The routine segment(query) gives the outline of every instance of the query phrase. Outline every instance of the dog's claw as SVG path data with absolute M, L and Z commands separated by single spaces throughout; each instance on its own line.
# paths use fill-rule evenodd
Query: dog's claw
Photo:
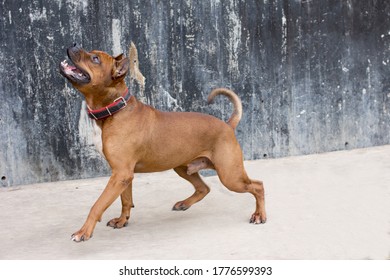
M 113 219 L 108 222 L 107 221 L 107 226 L 111 227 L 115 229 L 119 229 L 125 227 L 129 226 L 128 225 L 128 219 L 123 223 L 122 223 L 120 218 L 116 218 L 114 219 Z
M 72 234 L 71 239 L 72 241 L 76 242 L 80 242 L 85 241 L 85 238 L 83 234 L 79 239 L 78 239 L 76 235 L 74 234 Z
M 262 224 L 266 223 L 266 218 L 262 218 L 260 214 L 253 214 L 251 217 L 249 222 L 253 224 Z
M 89 240 L 91 237 L 92 239 L 93 234 L 92 234 L 88 237 L 89 236 L 84 233 L 75 233 L 71 235 L 71 240 L 78 243 L 81 242 L 83 242 Z
M 185 205 L 184 202 L 179 202 L 175 204 L 172 209 L 174 211 L 184 211 L 190 208 L 188 207 L 190 206 Z

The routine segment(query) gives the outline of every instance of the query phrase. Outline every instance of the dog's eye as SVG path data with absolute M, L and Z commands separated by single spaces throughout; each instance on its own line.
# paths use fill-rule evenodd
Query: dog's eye
M 92 58 L 92 62 L 96 64 L 100 64 L 100 60 L 98 56 L 97 55 L 93 55 Z

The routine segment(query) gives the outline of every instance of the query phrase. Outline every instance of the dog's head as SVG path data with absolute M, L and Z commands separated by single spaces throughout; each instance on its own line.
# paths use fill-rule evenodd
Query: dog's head
M 95 51 L 87 52 L 75 44 L 73 46 L 67 49 L 67 52 L 70 62 L 66 61 L 66 60 L 60 63 L 60 73 L 70 81 L 75 88 L 85 95 L 92 94 L 115 87 L 120 82 L 122 82 L 129 69 L 129 59 L 122 54 L 115 57 L 101 51 Z

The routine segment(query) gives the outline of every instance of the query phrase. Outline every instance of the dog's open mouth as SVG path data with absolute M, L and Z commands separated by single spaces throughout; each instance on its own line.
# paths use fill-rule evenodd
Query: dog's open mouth
M 65 60 L 60 63 L 60 72 L 63 76 L 72 81 L 76 83 L 81 84 L 89 83 L 90 81 L 90 77 L 88 73 L 87 73 L 82 69 L 74 65 L 71 65 Z

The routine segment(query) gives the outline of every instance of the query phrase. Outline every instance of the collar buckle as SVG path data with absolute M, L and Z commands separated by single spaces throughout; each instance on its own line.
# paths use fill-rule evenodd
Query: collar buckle
M 114 100 L 114 103 L 116 103 L 120 100 L 122 100 L 122 101 L 124 104 L 123 108 L 124 107 L 128 106 L 127 105 L 127 102 L 125 98 L 122 96 L 121 96 Z

